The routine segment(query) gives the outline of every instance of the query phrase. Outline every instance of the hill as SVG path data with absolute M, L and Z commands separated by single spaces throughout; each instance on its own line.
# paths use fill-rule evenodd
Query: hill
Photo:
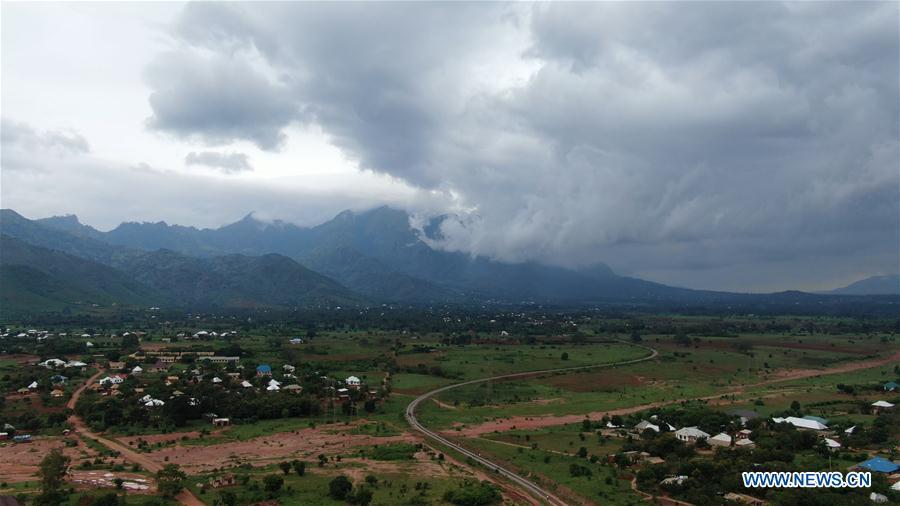
M 0 311 L 4 314 L 50 310 L 59 310 L 69 307 L 100 305 L 105 306 L 113 304 L 125 306 L 158 305 L 168 302 L 168 297 L 134 280 L 124 273 L 105 265 L 61 252 L 34 246 L 4 234 L 0 239 Z
M 874 276 L 860 280 L 843 287 L 832 290 L 826 293 L 842 295 L 900 295 L 900 275 L 884 275 L 882 276 Z

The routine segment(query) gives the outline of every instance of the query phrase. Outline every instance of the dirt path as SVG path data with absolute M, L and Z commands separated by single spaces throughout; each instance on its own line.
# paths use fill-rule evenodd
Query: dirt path
M 670 401 L 662 401 L 622 408 L 591 412 L 584 414 L 518 416 L 486 422 L 459 430 L 445 431 L 441 433 L 451 436 L 461 436 L 476 437 L 488 433 L 522 429 L 532 429 L 553 426 L 580 423 L 586 418 L 597 420 L 606 415 L 627 415 L 646 410 L 679 403 L 680 399 Z M 827 369 L 797 369 L 785 371 L 777 377 L 763 381 L 731 388 L 719 393 L 692 400 L 713 400 L 725 395 L 736 395 L 744 393 L 746 389 L 801 379 L 839 374 L 877 367 L 900 362 L 900 349 L 890 356 L 843 364 Z
M 85 438 L 92 439 L 112 450 L 119 452 L 122 457 L 132 463 L 139 465 L 149 472 L 155 473 L 161 470 L 163 466 L 117 442 L 103 437 L 91 431 L 80 417 L 73 413 L 68 420 L 74 431 Z M 83 391 L 105 371 L 100 369 L 75 391 L 67 404 L 67 408 L 74 410 L 75 406 Z M 193 493 L 185 489 L 175 498 L 182 504 L 189 506 L 206 506 Z

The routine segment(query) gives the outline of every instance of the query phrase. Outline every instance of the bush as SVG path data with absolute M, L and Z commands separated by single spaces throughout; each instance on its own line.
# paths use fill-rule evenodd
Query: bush
M 336 500 L 345 500 L 351 493 L 353 486 L 351 481 L 345 475 L 340 475 L 333 479 L 329 484 L 329 495 Z
M 448 490 L 444 495 L 444 500 L 458 506 L 482 506 L 499 503 L 502 497 L 497 487 L 486 481 L 482 481 L 476 484 L 467 483 L 464 487 L 453 490 Z

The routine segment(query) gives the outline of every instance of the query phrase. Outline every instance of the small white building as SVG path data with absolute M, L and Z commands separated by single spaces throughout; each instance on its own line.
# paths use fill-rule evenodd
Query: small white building
M 642 421 L 635 425 L 633 428 L 640 432 L 643 432 L 648 429 L 658 433 L 660 430 L 659 426 L 652 423 L 646 420 L 642 420 Z
M 245 380 L 243 382 L 242 380 L 241 386 L 244 388 L 252 388 L 253 386 L 249 381 Z
M 52 358 L 38 364 L 46 368 L 53 368 L 64 367 L 66 364 L 66 362 L 60 359 Z
M 833 439 L 829 438 L 824 438 L 824 442 L 829 450 L 831 451 L 835 451 L 839 450 L 842 446 L 839 442 Z
M 354 387 L 358 388 L 360 386 L 361 382 L 359 378 L 355 376 L 349 376 L 345 381 L 346 386 Z
M 132 370 L 131 373 L 134 375 L 138 375 L 142 374 L 143 370 L 144 369 L 139 366 L 135 366 Z
M 877 413 L 890 410 L 896 405 L 883 400 L 880 400 L 873 403 L 872 404 L 873 411 Z
M 814 430 L 819 431 L 828 429 L 828 426 L 818 421 L 795 417 L 790 417 L 782 418 L 776 417 L 771 419 L 776 424 L 784 423 L 788 423 L 794 426 L 795 428 L 803 430 Z
M 706 439 L 710 437 L 710 435 L 696 427 L 685 427 L 675 432 L 676 439 L 686 443 L 694 443 L 701 439 Z
M 723 432 L 709 438 L 707 441 L 711 446 L 730 447 L 732 442 L 732 437 L 726 433 Z

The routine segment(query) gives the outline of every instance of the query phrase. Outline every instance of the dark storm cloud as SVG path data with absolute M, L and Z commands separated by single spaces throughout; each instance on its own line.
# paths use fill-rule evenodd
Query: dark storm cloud
M 187 137 L 197 137 L 211 145 L 228 143 L 233 139 L 244 139 L 252 141 L 262 149 L 276 150 L 284 138 L 281 131 L 297 114 L 295 103 L 282 83 L 268 79 L 247 62 L 219 55 L 207 56 L 190 50 L 163 56 L 146 70 L 147 80 L 154 90 L 149 99 L 154 115 L 149 121 L 150 128 Z
M 369 169 L 387 173 L 427 189 L 452 193 L 471 214 L 445 224 L 443 247 L 488 255 L 505 260 L 538 260 L 575 267 L 603 260 L 628 273 L 653 273 L 670 282 L 709 286 L 726 263 L 737 280 L 779 265 L 763 283 L 778 283 L 784 272 L 814 264 L 845 271 L 867 261 L 874 271 L 896 270 L 898 239 L 898 38 L 897 3 L 667 3 L 436 4 L 190 4 L 173 33 L 186 50 L 163 56 L 150 73 L 155 127 L 176 133 L 221 141 L 246 138 L 268 148 L 276 144 L 282 128 L 293 121 L 319 125 L 343 151 Z M 527 74 L 506 80 L 505 75 L 523 67 Z
M 185 162 L 188 165 L 199 165 L 214 168 L 224 173 L 229 174 L 250 171 L 254 170 L 248 159 L 247 155 L 243 153 L 224 153 L 205 151 L 203 152 L 191 152 L 186 155 Z

